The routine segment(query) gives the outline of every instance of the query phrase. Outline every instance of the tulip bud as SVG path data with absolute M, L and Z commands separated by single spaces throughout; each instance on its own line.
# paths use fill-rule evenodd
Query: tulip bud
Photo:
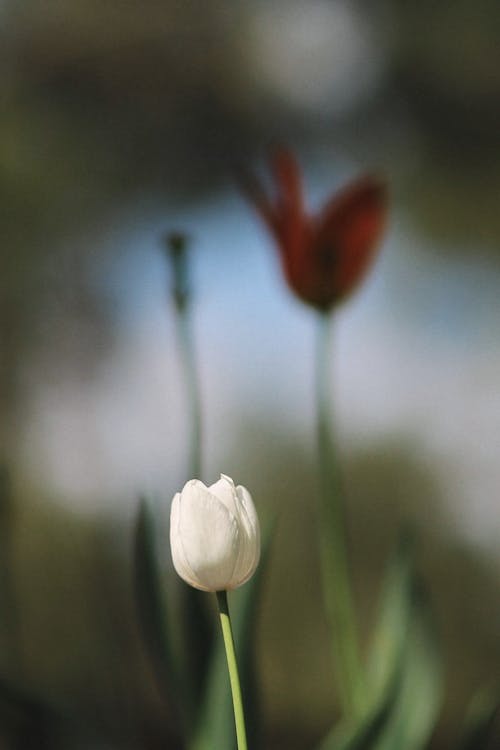
M 194 479 L 187 482 L 182 491 L 174 496 L 171 509 L 170 528 L 170 540 L 173 563 L 178 575 L 192 586 L 204 591 L 218 591 L 234 589 L 248 580 L 253 574 L 258 564 L 260 553 L 260 532 L 258 519 L 250 493 L 242 486 L 235 486 L 231 478 L 222 474 L 220 480 L 207 488 L 201 481 Z

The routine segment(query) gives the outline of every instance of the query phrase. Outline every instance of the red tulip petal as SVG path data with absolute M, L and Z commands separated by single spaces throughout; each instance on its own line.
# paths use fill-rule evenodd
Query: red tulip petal
M 280 221 L 280 248 L 285 268 L 295 265 L 304 247 L 307 220 L 304 211 L 301 176 L 297 162 L 291 152 L 284 148 L 279 148 L 272 153 L 270 162 L 277 189 L 277 210 Z
M 238 177 L 239 186 L 244 194 L 254 206 L 270 230 L 279 241 L 281 221 L 276 208 L 271 201 L 262 186 L 259 180 L 248 170 L 240 170 Z
M 322 211 L 317 225 L 314 246 L 318 264 L 323 264 L 324 273 L 330 273 L 330 281 L 333 301 L 337 301 L 349 293 L 363 277 L 374 254 L 385 224 L 387 209 L 387 193 L 385 184 L 377 178 L 368 176 L 360 179 L 335 196 Z
M 275 179 L 278 191 L 278 199 L 280 207 L 285 213 L 301 214 L 303 210 L 302 184 L 298 165 L 293 154 L 284 148 L 279 148 L 272 153 L 270 161 L 273 175 Z

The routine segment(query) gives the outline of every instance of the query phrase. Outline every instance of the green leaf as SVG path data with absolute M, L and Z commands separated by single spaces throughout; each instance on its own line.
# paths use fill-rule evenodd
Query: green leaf
M 407 641 L 404 652 L 403 670 L 401 682 L 397 697 L 381 739 L 374 747 L 378 750 L 420 750 L 426 746 L 433 731 L 441 704 L 442 688 L 442 662 L 437 646 L 437 640 L 434 625 L 426 596 L 420 584 L 416 580 L 413 585 L 411 618 Z
M 13 525 L 14 507 L 10 477 L 8 470 L 4 467 L 0 467 L 0 627 L 2 634 L 2 643 L 6 653 L 2 655 L 4 665 L 7 664 L 13 673 L 19 670 L 20 656 L 18 602 L 14 592 L 13 573 Z
M 158 562 L 155 541 L 154 519 L 148 500 L 141 498 L 135 525 L 134 546 L 134 579 L 135 595 L 140 626 L 158 684 L 163 694 L 171 701 L 173 700 L 172 690 L 174 686 L 178 685 L 179 671 L 174 652 L 167 631 L 167 609 Z
M 255 628 L 265 571 L 271 545 L 273 525 L 269 524 L 263 535 L 261 561 L 253 577 L 243 586 L 232 594 L 230 604 L 231 618 L 240 678 L 249 746 L 260 747 L 259 730 L 259 711 L 255 665 Z M 212 652 L 204 698 L 199 713 L 195 732 L 189 744 L 189 750 L 228 750 L 236 746 L 235 726 L 225 651 L 222 636 L 216 639 Z
M 368 669 L 369 689 L 369 708 L 356 724 L 342 722 L 332 730 L 320 746 L 320 750 L 366 750 L 373 748 L 382 735 L 395 704 L 402 680 L 404 652 L 407 639 L 412 605 L 413 545 L 409 536 L 405 534 L 401 538 L 396 551 L 387 567 L 381 595 L 379 613 L 372 644 Z
M 176 576 L 173 585 L 172 608 L 166 595 L 165 584 L 158 562 L 155 522 L 151 505 L 146 499 L 141 498 L 135 526 L 134 553 L 134 573 L 135 593 L 140 627 L 158 685 L 168 704 L 174 707 L 177 715 L 181 718 L 183 735 L 187 736 L 192 732 L 193 720 L 202 697 L 207 675 L 213 640 L 213 628 L 209 624 L 206 607 L 206 597 L 199 591 L 187 585 Z
M 492 750 L 500 745 L 500 699 L 497 693 L 487 690 L 481 690 L 473 699 L 467 712 L 464 729 L 458 745 L 458 750 Z
M 61 718 L 50 705 L 27 692 L 22 688 L 0 677 L 0 730 L 2 738 L 2 748 L 4 740 L 11 747 L 39 748 L 44 750 L 54 746 L 54 739 L 61 727 Z
M 396 698 L 399 679 L 394 679 L 392 683 L 382 695 L 378 703 L 354 726 L 341 723 L 338 727 L 334 728 L 320 746 L 320 750 L 368 750 L 374 747 L 383 732 Z
M 412 612 L 412 590 L 414 578 L 414 546 L 412 537 L 406 533 L 402 533 L 397 548 L 387 567 L 380 599 L 378 619 L 375 628 L 369 657 L 368 674 L 369 689 L 373 700 L 378 702 L 397 673 L 402 674 L 403 662 Z
M 178 579 L 180 589 L 177 603 L 179 611 L 180 619 L 176 624 L 179 631 L 178 648 L 181 658 L 181 672 L 186 685 L 186 694 L 184 699 L 188 701 L 189 713 L 191 717 L 197 714 L 197 708 L 203 700 L 204 693 L 210 667 L 211 655 L 215 641 L 215 619 L 212 612 L 208 611 L 207 604 L 207 595 Z
M 381 599 L 381 609 L 372 647 L 369 671 L 374 692 L 383 689 L 391 675 L 399 674 L 397 691 L 385 725 L 378 740 L 371 746 L 374 750 L 420 750 L 425 747 L 433 730 L 441 702 L 442 676 L 442 664 L 429 605 L 422 583 L 418 579 L 414 569 L 414 545 L 411 535 L 404 532 L 401 537 L 396 554 L 388 570 Z
M 421 750 L 426 744 L 433 729 L 440 703 L 442 675 L 441 662 L 436 645 L 436 638 L 427 600 L 414 572 L 413 545 L 410 535 L 403 534 L 385 575 L 380 602 L 380 609 L 369 658 L 368 673 L 368 710 L 357 723 L 341 724 L 333 729 L 321 746 L 321 750 Z

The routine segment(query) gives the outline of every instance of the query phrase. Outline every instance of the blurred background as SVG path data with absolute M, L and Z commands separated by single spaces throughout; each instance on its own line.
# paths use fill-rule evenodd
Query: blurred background
M 327 637 L 317 580 L 313 378 L 314 314 L 288 294 L 271 241 L 236 188 L 235 167 L 243 163 L 264 171 L 269 145 L 283 142 L 294 149 L 303 167 L 309 205 L 315 209 L 338 187 L 367 169 L 387 176 L 391 197 L 390 222 L 380 257 L 364 287 L 338 311 L 332 375 L 359 604 L 368 635 L 383 567 L 402 522 L 411 521 L 419 531 L 419 564 L 431 591 L 446 668 L 446 699 L 434 747 L 448 747 L 473 691 L 498 677 L 500 661 L 500 517 L 499 512 L 500 384 L 500 11 L 496 0 L 404 3 L 393 0 L 235 0 L 231 2 L 4 0 L 0 3 L 0 393 L 1 479 L 0 536 L 0 684 L 37 707 L 23 715 L 4 699 L 1 747 L 165 747 L 170 728 L 139 633 L 132 594 L 132 525 L 141 492 L 155 497 L 167 527 L 169 500 L 187 479 L 188 411 L 161 237 L 174 228 L 191 237 L 194 327 L 204 410 L 204 481 L 211 484 L 222 470 L 250 488 L 262 516 L 279 518 L 259 621 L 258 656 L 269 747 L 312 747 L 331 723 L 335 697 L 325 654 Z M 170 564 L 165 530 L 165 570 Z

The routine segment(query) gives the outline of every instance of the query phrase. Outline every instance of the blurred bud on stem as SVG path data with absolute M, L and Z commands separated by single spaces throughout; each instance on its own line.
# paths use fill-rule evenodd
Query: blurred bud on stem
M 173 300 L 178 311 L 182 312 L 187 306 L 190 296 L 189 269 L 187 250 L 188 243 L 188 239 L 186 235 L 180 232 L 175 231 L 168 234 L 165 238 L 166 254 L 170 261 L 172 269 L 173 275 L 171 290 Z

